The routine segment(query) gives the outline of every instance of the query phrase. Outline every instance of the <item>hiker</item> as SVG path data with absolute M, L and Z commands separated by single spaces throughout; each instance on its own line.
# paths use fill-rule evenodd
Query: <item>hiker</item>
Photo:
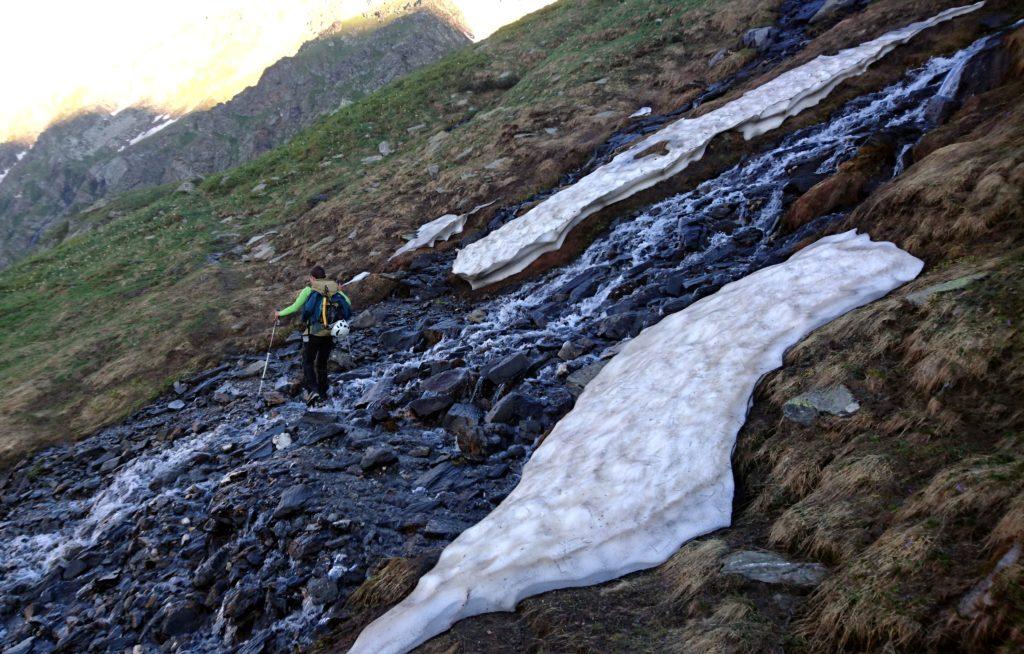
M 328 279 L 323 267 L 316 264 L 309 273 L 309 285 L 303 288 L 289 308 L 274 312 L 275 320 L 301 311 L 301 318 L 306 326 L 303 336 L 302 362 L 307 403 L 311 405 L 319 404 L 327 398 L 328 390 L 327 368 L 333 344 L 332 326 L 339 321 L 347 320 L 351 315 L 351 303 L 335 281 Z

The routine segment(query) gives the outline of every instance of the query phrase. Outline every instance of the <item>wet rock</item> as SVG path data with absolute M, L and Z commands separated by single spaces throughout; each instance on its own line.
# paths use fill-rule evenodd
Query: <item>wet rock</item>
M 399 327 L 381 333 L 379 338 L 381 347 L 391 350 L 410 350 L 419 344 L 423 337 L 420 329 Z
M 375 468 L 389 465 L 398 461 L 398 457 L 395 451 L 389 447 L 380 446 L 369 448 L 364 454 L 360 460 L 359 464 L 363 471 L 369 471 Z
M 572 361 L 590 351 L 595 346 L 594 342 L 585 338 L 570 341 L 566 341 L 558 351 L 557 356 L 564 361 Z
M 609 316 L 598 323 L 597 330 L 598 335 L 602 337 L 614 340 L 618 340 L 638 334 L 642 327 L 644 314 L 641 312 L 632 311 Z
M 79 558 L 74 558 L 67 561 L 64 565 L 61 575 L 63 579 L 68 580 L 75 579 L 84 573 L 92 567 L 85 559 Z
M 30 654 L 32 653 L 36 638 L 34 637 L 29 637 L 9 648 L 3 650 L 3 654 Z
M 297 484 L 285 490 L 282 494 L 280 500 L 273 513 L 273 517 L 276 519 L 286 518 L 304 511 L 314 496 L 313 490 L 309 486 L 302 484 Z
M 378 317 L 370 310 L 364 310 L 352 319 L 349 323 L 351 329 L 356 330 L 362 330 L 372 328 L 378 324 Z
M 842 385 L 826 389 L 816 389 L 800 395 L 789 400 L 783 405 L 783 415 L 788 419 L 803 425 L 811 425 L 821 413 L 844 417 L 851 415 L 858 410 L 860 406 L 848 388 Z
M 409 403 L 409 408 L 417 417 L 424 418 L 434 415 L 448 408 L 455 401 L 451 396 L 430 394 L 419 398 Z
M 333 603 L 337 600 L 339 593 L 337 583 L 326 577 L 320 577 L 311 581 L 306 588 L 306 594 L 314 604 L 321 605 L 328 605 Z
M 445 429 L 458 435 L 468 434 L 477 428 L 481 422 L 482 414 L 481 410 L 473 404 L 461 403 L 463 404 L 456 404 L 449 409 L 443 420 L 442 424 Z
M 574 397 L 578 397 L 582 393 L 584 389 L 600 372 L 607 364 L 609 360 L 601 360 L 583 367 L 569 375 L 566 380 L 567 386 L 570 392 Z
M 180 400 L 174 400 L 167 404 L 167 408 L 173 411 L 179 411 L 185 408 L 186 405 L 184 401 Z
M 542 414 L 545 404 L 530 396 L 517 391 L 508 394 L 496 402 L 486 416 L 486 422 L 490 424 L 495 423 L 510 423 L 521 418 L 529 418 Z
M 292 445 L 292 440 L 291 435 L 287 432 L 283 432 L 283 433 L 276 435 L 272 438 L 272 443 L 277 451 L 286 449 Z
M 172 604 L 166 607 L 160 629 L 165 636 L 172 637 L 181 636 L 195 632 L 202 622 L 204 614 L 200 606 L 190 601 L 185 601 Z
M 437 516 L 430 519 L 424 528 L 423 533 L 428 536 L 447 538 L 454 538 L 460 534 L 471 525 L 455 519 Z
M 395 383 L 394 377 L 384 377 L 372 387 L 363 394 L 353 405 L 359 407 L 377 405 L 382 403 L 388 400 Z
M 811 587 L 819 585 L 829 573 L 825 567 L 816 563 L 797 563 L 791 562 L 774 553 L 757 551 L 737 551 L 723 558 L 722 574 L 738 574 L 749 579 L 766 583 Z
M 472 461 L 482 461 L 487 457 L 488 441 L 484 433 L 478 427 L 457 433 L 456 440 L 456 446 L 465 459 Z
M 531 359 L 522 353 L 516 353 L 500 360 L 484 368 L 483 376 L 496 386 L 513 380 L 528 370 L 531 364 Z
M 472 323 L 478 324 L 483 322 L 487 318 L 487 314 L 485 310 L 481 308 L 477 308 L 466 314 L 466 320 Z
M 273 391 L 268 391 L 263 394 L 263 399 L 267 407 L 274 407 L 282 405 L 288 401 L 285 395 L 278 391 L 272 390 Z
M 473 381 L 471 373 L 466 368 L 457 368 L 438 373 L 423 381 L 420 385 L 420 389 L 426 393 L 453 397 L 457 397 L 472 387 Z
M 751 48 L 761 51 L 767 49 L 775 40 L 779 33 L 778 29 L 772 26 L 749 29 L 740 40 L 744 47 Z
M 263 371 L 265 363 L 264 361 L 254 361 L 249 364 L 237 372 L 235 376 L 239 378 L 251 377 L 261 375 Z

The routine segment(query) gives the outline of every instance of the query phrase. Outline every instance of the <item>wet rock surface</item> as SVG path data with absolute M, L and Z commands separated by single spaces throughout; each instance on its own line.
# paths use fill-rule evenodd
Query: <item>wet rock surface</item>
M 417 258 L 409 270 L 388 281 L 388 294 L 351 334 L 349 363 L 334 374 L 328 404 L 310 411 L 287 391 L 300 374 L 298 341 L 290 340 L 272 352 L 266 379 L 283 381 L 273 404 L 256 396 L 260 376 L 244 374 L 257 357 L 238 357 L 181 383 L 169 394 L 122 422 L 74 445 L 49 448 L 0 474 L 0 644 L 32 651 L 104 652 L 131 649 L 200 652 L 277 652 L 307 645 L 320 631 L 349 617 L 344 601 L 382 559 L 434 552 L 489 512 L 516 485 L 522 465 L 545 432 L 569 410 L 594 371 L 626 338 L 741 277 L 780 260 L 842 216 L 818 217 L 789 235 L 779 236 L 775 226 L 799 193 L 791 183 L 796 170 L 829 175 L 888 121 L 905 121 L 895 147 L 913 143 L 928 124 L 919 108 L 956 62 L 915 72 L 895 87 L 857 99 L 836 113 L 831 122 L 800 131 L 695 189 L 620 218 L 572 264 L 496 296 L 470 298 L 451 292 L 451 252 Z

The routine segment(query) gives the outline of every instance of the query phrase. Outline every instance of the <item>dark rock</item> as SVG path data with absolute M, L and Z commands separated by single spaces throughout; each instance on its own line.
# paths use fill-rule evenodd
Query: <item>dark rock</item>
M 416 347 L 420 343 L 423 338 L 421 330 L 417 328 L 415 329 L 402 328 L 400 327 L 386 331 L 380 334 L 379 340 L 381 347 L 391 350 L 410 350 Z
M 283 492 L 280 500 L 272 515 L 276 519 L 285 518 L 303 511 L 307 508 L 307 505 L 314 495 L 313 490 L 309 487 L 303 484 L 297 484 L 290 487 Z
M 425 418 L 440 412 L 452 405 L 454 401 L 452 397 L 444 395 L 426 395 L 411 402 L 409 405 L 410 410 L 418 417 Z
M 458 435 L 466 434 L 472 431 L 480 424 L 482 416 L 481 410 L 473 404 L 456 404 L 449 409 L 445 416 L 442 424 L 445 429 Z
M 481 461 L 486 458 L 488 446 L 488 442 L 483 432 L 479 429 L 471 429 L 457 434 L 456 440 L 456 444 L 461 454 L 467 459 L 473 461 Z
M 167 404 L 167 408 L 171 410 L 178 411 L 184 409 L 186 405 L 184 401 L 180 400 L 174 400 Z
M 423 392 L 438 395 L 445 395 L 453 398 L 472 388 L 473 380 L 469 371 L 464 368 L 457 368 L 435 374 L 422 382 L 420 388 Z
M 467 529 L 471 525 L 455 519 L 437 516 L 430 519 L 424 528 L 423 533 L 428 536 L 447 538 L 453 538 L 457 536 Z
M 590 351 L 596 345 L 590 339 L 582 338 L 570 341 L 566 341 L 559 349 L 557 356 L 564 361 L 570 361 L 575 359 Z
M 65 563 L 61 574 L 63 579 L 70 580 L 80 576 L 92 567 L 87 560 L 80 558 L 75 558 L 69 560 Z
M 395 384 L 393 377 L 384 377 L 371 388 L 362 395 L 354 404 L 355 407 L 361 407 L 381 404 L 388 400 Z
M 500 360 L 486 367 L 483 372 L 483 376 L 495 385 L 500 385 L 515 379 L 527 370 L 531 366 L 531 361 L 529 357 L 522 353 L 516 353 Z
M 203 614 L 200 606 L 190 601 L 186 601 L 168 605 L 164 612 L 165 616 L 161 625 L 161 632 L 168 637 L 181 636 L 195 632 L 202 622 Z
M 642 327 L 643 314 L 640 312 L 629 312 L 610 316 L 600 321 L 597 326 L 597 332 L 599 336 L 615 340 L 620 340 L 629 336 L 634 336 L 639 332 Z
M 583 367 L 569 375 L 566 380 L 569 391 L 577 398 L 588 384 L 598 375 L 608 362 L 608 360 L 601 360 Z
M 349 323 L 351 329 L 356 330 L 361 330 L 368 329 L 377 325 L 378 323 L 378 317 L 370 310 L 364 310 L 352 319 Z
M 36 638 L 34 637 L 28 637 L 13 646 L 3 650 L 3 654 L 31 654 Z
M 749 29 L 743 36 L 741 40 L 744 47 L 755 49 L 759 51 L 767 49 L 777 38 L 779 30 L 771 26 Z
M 320 577 L 313 580 L 307 585 L 306 590 L 308 596 L 313 603 L 319 605 L 326 605 L 334 603 L 337 599 L 339 595 L 337 584 L 329 578 L 325 577 Z
M 374 468 L 388 465 L 392 463 L 397 462 L 398 458 L 394 450 L 388 447 L 380 446 L 369 448 L 362 457 L 359 464 L 364 471 L 368 471 Z
M 533 417 L 540 414 L 544 407 L 543 403 L 530 396 L 517 391 L 508 394 L 495 403 L 486 416 L 486 423 L 510 423 L 517 419 Z

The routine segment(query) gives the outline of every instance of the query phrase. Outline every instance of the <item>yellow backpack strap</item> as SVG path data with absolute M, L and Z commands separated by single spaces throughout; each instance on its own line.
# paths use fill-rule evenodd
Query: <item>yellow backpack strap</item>
M 327 312 L 327 308 L 329 300 L 328 289 L 326 284 L 322 293 L 323 299 L 321 313 L 322 322 L 325 327 L 328 326 Z

